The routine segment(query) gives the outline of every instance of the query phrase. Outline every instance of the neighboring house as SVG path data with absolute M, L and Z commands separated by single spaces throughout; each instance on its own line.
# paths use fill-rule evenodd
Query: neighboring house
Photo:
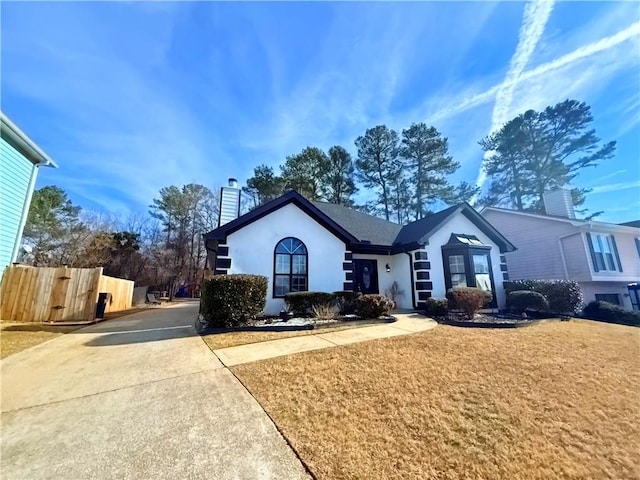
M 57 168 L 56 163 L 47 156 L 33 141 L 0 111 L 0 130 L 1 134 L 0 155 L 0 271 L 16 260 L 20 246 L 23 231 L 26 221 L 38 171 L 38 167 L 45 166 Z
M 283 296 L 288 292 L 303 291 L 332 291 L 347 290 L 385 294 L 395 282 L 402 293 L 396 299 L 399 308 L 419 308 L 428 297 L 444 298 L 447 289 L 456 286 L 476 286 L 492 292 L 494 305 L 504 305 L 503 276 L 505 269 L 503 253 L 515 250 L 514 246 L 468 204 L 457 205 L 405 226 L 401 226 L 340 205 L 308 201 L 295 191 L 290 192 L 236 219 L 226 216 L 220 227 L 204 235 L 208 253 L 208 265 L 218 274 L 234 273 L 259 274 L 270 278 L 266 313 L 278 313 L 284 306 Z M 224 187 L 221 205 L 235 205 L 237 200 L 232 187 Z
M 518 246 L 518 250 L 507 255 L 510 279 L 567 279 L 577 281 L 582 289 L 585 303 L 599 300 L 621 305 L 628 309 L 638 310 L 640 302 L 640 227 L 576 219 L 570 200 L 570 193 L 566 191 L 556 191 L 545 196 L 546 215 L 489 207 L 482 210 L 481 214 L 503 233 L 507 238 Z

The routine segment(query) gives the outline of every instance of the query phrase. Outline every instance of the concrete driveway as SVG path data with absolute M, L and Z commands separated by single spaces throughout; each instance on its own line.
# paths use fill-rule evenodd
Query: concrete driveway
M 186 302 L 173 306 L 154 309 L 81 329 L 7 358 L 1 361 L 1 470 L 3 479 L 37 478 L 74 479 L 105 478 L 246 479 L 287 479 L 308 478 L 302 465 L 259 405 L 237 380 L 218 360 L 195 333 L 192 325 L 197 314 L 197 303 Z

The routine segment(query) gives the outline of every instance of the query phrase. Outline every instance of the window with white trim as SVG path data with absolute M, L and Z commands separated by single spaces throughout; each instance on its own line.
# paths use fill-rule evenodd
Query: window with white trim
M 592 261 L 595 271 L 622 271 L 621 265 L 619 263 L 615 238 L 611 235 L 606 234 L 590 233 L 588 237 L 590 241 L 590 246 L 592 257 Z
M 280 241 L 276 246 L 274 253 L 274 297 L 282 297 L 288 293 L 304 291 L 308 290 L 308 271 L 307 266 L 308 256 L 306 246 L 297 238 L 289 237 Z

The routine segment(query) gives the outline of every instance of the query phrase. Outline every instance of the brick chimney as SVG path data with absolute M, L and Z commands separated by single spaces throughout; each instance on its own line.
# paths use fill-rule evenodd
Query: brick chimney
M 221 188 L 220 204 L 219 227 L 230 222 L 239 216 L 240 206 L 240 191 L 237 180 L 234 178 L 228 178 L 228 186 Z

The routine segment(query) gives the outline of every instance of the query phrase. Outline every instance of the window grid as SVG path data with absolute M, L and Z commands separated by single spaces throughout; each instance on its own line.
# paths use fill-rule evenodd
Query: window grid
M 274 297 L 282 297 L 291 292 L 308 291 L 308 258 L 306 246 L 299 240 L 291 236 L 280 241 L 276 246 L 274 253 Z

